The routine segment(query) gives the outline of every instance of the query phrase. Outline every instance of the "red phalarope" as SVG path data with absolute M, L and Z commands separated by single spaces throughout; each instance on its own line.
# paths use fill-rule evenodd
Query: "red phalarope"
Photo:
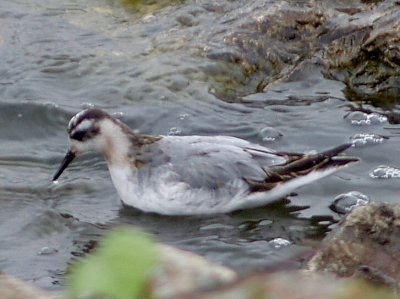
M 75 157 L 82 152 L 93 151 L 101 153 L 106 159 L 112 180 L 124 204 L 148 212 L 170 215 L 184 215 L 222 213 L 265 205 L 281 198 L 298 187 L 328 175 L 360 160 L 356 157 L 337 156 L 351 145 L 345 144 L 323 152 L 311 154 L 279 152 L 238 138 L 225 136 L 150 136 L 133 133 L 125 124 L 99 109 L 88 109 L 78 113 L 70 120 L 68 128 L 70 147 L 60 167 L 54 176 L 54 182 Z

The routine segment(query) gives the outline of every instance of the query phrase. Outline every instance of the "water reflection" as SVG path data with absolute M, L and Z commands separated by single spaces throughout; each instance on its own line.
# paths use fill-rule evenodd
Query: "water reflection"
M 123 208 L 119 214 L 118 223 L 132 224 L 140 227 L 156 235 L 159 240 L 200 254 L 210 259 L 224 264 L 242 272 L 257 269 L 264 269 L 278 262 L 282 262 L 289 256 L 294 256 L 303 251 L 302 242 L 309 236 L 323 235 L 329 227 L 325 225 L 320 226 L 318 222 L 311 224 L 309 219 L 302 219 L 297 212 L 307 208 L 288 205 L 289 201 L 286 199 L 279 202 L 257 209 L 239 211 L 229 214 L 206 216 L 189 216 L 171 217 L 144 213 L 132 208 Z M 280 237 L 291 243 L 283 247 L 277 247 L 273 241 Z M 243 252 L 248 256 L 246 260 L 242 258 Z M 276 253 L 279 249 L 282 255 Z

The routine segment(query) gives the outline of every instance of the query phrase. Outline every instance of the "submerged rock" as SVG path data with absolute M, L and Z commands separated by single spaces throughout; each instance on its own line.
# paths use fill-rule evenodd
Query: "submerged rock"
M 307 265 L 309 269 L 315 271 L 331 272 L 341 277 L 357 276 L 382 285 L 389 286 L 398 290 L 400 285 L 400 205 L 377 203 L 373 203 L 354 209 L 323 242 L 321 248 L 312 258 Z

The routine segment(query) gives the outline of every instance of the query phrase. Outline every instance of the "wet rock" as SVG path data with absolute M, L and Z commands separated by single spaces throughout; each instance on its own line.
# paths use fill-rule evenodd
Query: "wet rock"
M 204 1 L 142 1 L 122 0 L 127 11 L 114 6 L 105 5 L 88 10 L 70 10 L 66 17 L 70 23 L 88 31 L 98 32 L 110 38 L 122 37 L 141 41 L 137 49 L 127 51 L 123 50 L 101 54 L 121 57 L 133 55 L 149 61 L 141 67 L 141 76 L 153 83 L 152 88 L 156 90 L 159 81 L 168 91 L 192 94 L 191 88 L 205 82 L 214 96 L 229 102 L 238 102 L 243 97 L 256 93 L 261 93 L 282 82 L 310 82 L 313 73 L 318 72 L 321 66 L 326 77 L 343 82 L 347 87 L 347 94 L 354 98 L 369 97 L 378 101 L 381 95 L 396 97 L 400 84 L 399 67 L 400 55 L 399 46 L 400 6 L 395 0 L 379 1 L 340 0 L 268 1 L 240 1 L 220 0 L 217 4 Z M 97 25 L 107 23 L 110 16 L 127 25 L 114 27 Z M 172 74 L 181 75 L 189 80 L 163 81 Z M 131 24 L 131 19 L 138 19 L 143 24 L 138 32 Z M 303 68 L 309 62 L 312 66 L 309 73 Z M 148 82 L 141 82 L 140 86 L 145 90 Z
M 216 88 L 217 94 L 221 97 L 230 99 L 236 97 L 257 92 L 263 92 L 266 86 L 279 81 L 290 75 L 304 60 L 312 57 L 319 47 L 317 37 L 321 32 L 321 26 L 326 20 L 326 16 L 318 7 L 306 5 L 293 9 L 292 5 L 283 2 L 279 4 L 260 7 L 254 6 L 252 11 L 241 17 L 244 21 L 231 33 L 223 37 L 225 48 L 213 50 L 208 58 L 231 64 L 229 69 L 230 75 L 218 76 L 217 83 L 224 84 L 224 89 Z M 242 85 L 239 93 L 233 85 Z M 235 55 L 222 55 L 227 52 L 232 53 L 234 48 Z
M 380 3 L 354 15 L 346 21 L 342 21 L 342 24 L 330 29 L 344 32 L 339 37 L 330 43 L 326 51 L 328 66 L 328 73 L 334 78 L 346 83 L 347 87 L 347 95 L 355 99 L 369 99 L 374 103 L 382 102 L 382 98 L 392 98 L 397 99 L 400 88 L 400 7 L 397 1 L 375 1 Z M 346 33 L 346 27 L 351 30 Z
M 229 82 L 230 85 L 241 80 L 255 92 L 260 92 L 276 83 L 284 81 L 293 81 L 294 76 L 304 61 L 311 61 L 315 64 L 322 63 L 325 68 L 324 72 L 328 78 L 339 80 L 346 84 L 347 95 L 378 100 L 384 97 L 397 97 L 400 87 L 400 6 L 394 1 L 373 1 L 377 5 L 372 5 L 370 1 L 364 1 L 364 5 L 356 1 L 304 1 L 302 6 L 289 4 L 271 5 L 253 10 L 241 25 L 223 39 L 226 45 L 230 48 L 236 49 L 235 59 L 224 60 L 240 66 L 242 77 Z M 208 58 L 219 59 L 215 49 Z M 316 61 L 318 57 L 322 57 L 322 61 Z
M 362 277 L 374 282 L 384 285 L 398 288 L 400 280 L 400 255 L 399 251 L 400 245 L 400 205 L 377 203 L 372 203 L 365 206 L 361 206 L 353 210 L 323 242 L 321 248 L 312 258 L 307 265 L 309 269 L 315 271 L 331 272 L 340 277 L 348 277 L 353 276 Z
M 178 4 L 182 2 L 182 0 L 168 0 L 150 1 L 146 1 L 126 0 L 121 0 L 121 2 L 127 9 L 141 14 L 142 15 L 148 15 L 152 13 L 156 12 L 161 9 L 169 6 Z
M 357 94 L 368 97 L 378 97 L 382 95 L 396 95 L 400 85 L 398 62 L 399 62 L 399 24 L 400 16 L 399 5 L 392 1 L 384 1 L 375 5 L 367 1 L 362 4 L 358 1 L 303 1 L 301 5 L 282 2 L 265 5 L 250 5 L 241 11 L 233 10 L 226 12 L 232 25 L 231 30 L 221 36 L 220 32 L 211 37 L 209 46 L 204 48 L 208 58 L 220 62 L 218 74 L 209 74 L 216 80 L 213 84 L 218 96 L 227 100 L 250 93 L 261 92 L 277 83 L 305 79 L 297 77 L 296 73 L 303 73 L 303 63 L 309 61 L 316 66 L 323 65 L 325 75 L 329 78 L 341 81 L 346 84 L 348 94 Z M 225 45 L 220 45 L 222 39 Z M 223 65 L 229 64 L 230 68 Z

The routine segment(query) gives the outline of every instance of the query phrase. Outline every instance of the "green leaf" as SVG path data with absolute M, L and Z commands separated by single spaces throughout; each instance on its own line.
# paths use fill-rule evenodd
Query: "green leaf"
M 85 298 L 102 295 L 108 298 L 123 299 L 134 299 L 143 294 L 145 284 L 156 261 L 155 247 L 153 241 L 145 234 L 135 230 L 126 228 L 120 228 L 107 234 L 96 249 L 95 253 L 85 258 L 81 261 L 73 265 L 69 277 L 69 294 L 71 298 Z

